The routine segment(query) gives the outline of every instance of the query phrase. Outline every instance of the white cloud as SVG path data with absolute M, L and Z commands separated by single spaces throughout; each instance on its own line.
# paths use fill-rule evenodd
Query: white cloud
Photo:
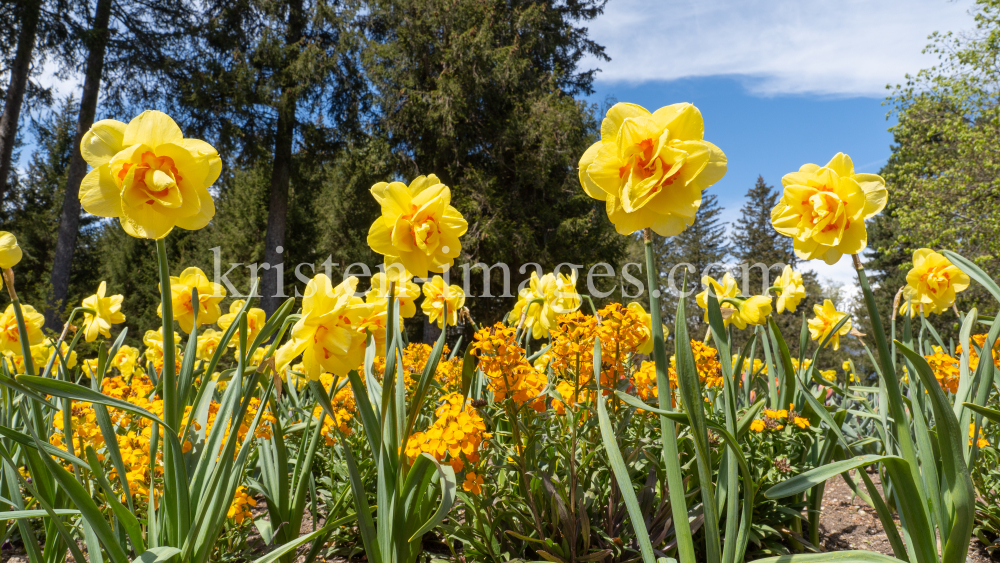
M 604 14 L 590 24 L 591 36 L 607 49 L 611 62 L 585 61 L 584 68 L 601 67 L 597 81 L 613 83 L 637 83 L 719 75 L 743 77 L 750 92 L 761 95 L 798 94 L 883 97 L 886 84 L 902 82 L 905 75 L 935 64 L 934 56 L 920 54 L 933 31 L 958 31 L 972 28 L 974 23 L 969 11 L 974 2 L 963 0 L 610 0 Z

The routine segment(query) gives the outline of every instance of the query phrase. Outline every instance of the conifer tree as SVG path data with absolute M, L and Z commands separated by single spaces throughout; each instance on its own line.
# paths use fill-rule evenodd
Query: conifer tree
M 768 285 L 773 285 L 773 281 L 781 274 L 781 267 L 771 267 L 780 264 L 795 265 L 797 261 L 793 248 L 792 239 L 778 233 L 771 224 L 770 213 L 780 198 L 780 192 L 764 182 L 763 176 L 758 176 L 755 185 L 747 191 L 744 204 L 730 236 L 732 254 L 739 266 L 739 275 L 735 274 L 741 283 L 744 271 L 748 272 L 748 288 L 740 287 L 741 291 L 748 295 L 760 295 L 768 288 L 763 285 L 763 269 L 757 264 L 762 264 L 768 268 Z

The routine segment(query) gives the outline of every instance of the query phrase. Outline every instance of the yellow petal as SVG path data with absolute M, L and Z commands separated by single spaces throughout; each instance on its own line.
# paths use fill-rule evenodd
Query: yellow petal
M 89 213 L 103 217 L 121 217 L 121 210 L 122 200 L 118 186 L 112 178 L 109 165 L 104 164 L 88 173 L 81 183 L 79 195 L 83 209 Z
M 81 141 L 80 150 L 85 161 L 92 167 L 96 168 L 106 163 L 123 148 L 123 140 L 126 124 L 116 120 L 108 120 L 96 121 L 84 135 Z
M 679 103 L 660 108 L 653 113 L 653 117 L 660 126 L 668 130 L 672 139 L 689 140 L 702 140 L 704 136 L 704 123 L 700 111 L 693 105 L 689 103 Z
M 606 192 L 591 179 L 588 170 L 601 147 L 603 142 L 599 141 L 590 146 L 580 159 L 579 164 L 579 178 L 581 185 L 586 193 L 594 199 L 602 201 L 606 200 L 607 196 Z
M 195 159 L 203 161 L 207 166 L 208 170 L 203 180 L 205 185 L 209 186 L 215 182 L 221 174 L 222 162 L 216 150 L 211 145 L 204 141 L 196 139 L 190 139 L 186 138 L 174 143 L 190 152 Z
M 195 190 L 200 202 L 200 207 L 195 214 L 178 218 L 175 224 L 179 227 L 188 230 L 197 230 L 206 226 L 214 216 L 215 212 L 214 200 L 207 189 Z
M 617 138 L 618 132 L 625 119 L 632 117 L 647 116 L 651 115 L 649 111 L 642 107 L 635 104 L 625 103 L 618 103 L 609 109 L 601 126 L 601 137 L 603 141 L 608 142 L 613 141 Z
M 849 177 L 854 175 L 854 167 L 851 158 L 847 155 L 841 152 L 836 154 L 827 164 L 826 167 L 832 169 L 841 177 Z
M 148 110 L 131 120 L 124 131 L 123 140 L 123 146 L 139 144 L 144 144 L 154 149 L 162 144 L 180 142 L 183 138 L 183 134 L 174 120 L 164 113 L 153 110 Z

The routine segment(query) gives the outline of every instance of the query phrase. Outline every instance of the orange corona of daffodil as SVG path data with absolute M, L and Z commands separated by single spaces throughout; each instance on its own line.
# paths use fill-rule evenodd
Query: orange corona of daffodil
M 784 190 L 782 198 L 771 212 L 771 222 L 777 232 L 793 238 L 795 254 L 805 260 L 820 258 L 830 265 L 834 264 L 845 254 L 857 254 L 867 246 L 867 235 L 865 221 L 880 212 L 886 204 L 887 194 L 884 181 L 880 176 L 872 174 L 856 174 L 850 157 L 839 152 L 823 167 L 813 164 L 805 164 L 796 172 L 786 174 L 782 179 Z
M 584 153 L 579 162 L 579 179 L 584 190 L 590 197 L 605 202 L 608 216 L 620 234 L 630 234 L 647 227 L 664 237 L 677 235 L 691 225 L 702 200 L 702 192 L 723 177 L 726 171 L 726 156 L 717 146 L 704 140 L 704 123 L 699 109 L 688 103 L 679 103 L 663 107 L 652 113 L 636 104 L 618 103 L 609 109 L 601 127 L 601 139 Z
M 210 281 L 201 269 L 194 267 L 189 267 L 182 271 L 181 276 L 170 276 L 173 316 L 184 332 L 190 333 L 194 327 L 195 319 L 195 306 L 192 301 L 192 290 L 197 288 L 197 321 L 198 325 L 214 324 L 221 316 L 220 302 L 226 297 L 226 291 L 221 285 Z M 162 304 L 157 308 L 158 315 L 162 317 Z
M 450 205 L 451 191 L 435 175 L 417 177 L 408 186 L 400 182 L 381 182 L 372 186 L 371 192 L 380 205 L 382 214 L 372 225 L 369 231 L 367 242 L 374 252 L 395 258 L 412 274 L 421 277 L 427 277 L 429 271 L 444 272 L 450 268 L 461 251 L 460 237 L 467 231 L 468 224 L 459 211 Z
M 439 328 L 443 328 L 446 320 L 449 326 L 457 325 L 458 310 L 464 306 L 466 297 L 462 288 L 457 285 L 448 285 L 441 276 L 434 276 L 430 282 L 423 284 L 422 289 L 424 297 L 421 308 L 431 323 L 437 322 Z M 445 304 L 447 304 L 447 319 L 445 319 Z
M 93 309 L 93 313 L 87 312 L 84 316 L 84 334 L 86 342 L 93 342 L 99 334 L 109 339 L 111 325 L 124 323 L 126 318 L 120 311 L 124 297 L 120 295 L 106 296 L 106 282 L 102 281 L 95 294 L 84 299 L 82 303 L 83 307 Z
M 835 333 L 833 333 L 835 326 L 848 314 L 843 312 L 838 311 L 830 299 L 826 299 L 822 305 L 814 305 L 814 312 L 817 316 L 808 320 L 808 328 L 810 332 L 812 340 L 821 341 L 832 333 L 830 340 L 827 344 L 832 344 L 834 350 L 839 350 L 839 337 L 846 335 L 851 331 L 851 320 L 846 321 L 842 327 Z
M 921 311 L 925 313 L 943 313 L 955 302 L 956 294 L 968 288 L 970 284 L 969 276 L 956 267 L 944 256 L 928 248 L 920 248 L 913 253 L 913 267 L 907 274 L 907 284 L 904 290 L 904 302 L 900 310 L 903 315 L 910 311 L 911 316 Z
M 355 293 L 358 278 L 351 276 L 334 288 L 326 274 L 317 274 L 307 285 L 302 303 L 302 315 L 292 328 L 290 339 L 276 351 L 276 362 L 281 371 L 295 358 L 301 355 L 305 376 L 316 381 L 322 372 L 329 372 L 342 377 L 362 363 L 365 347 L 365 335 L 357 330 L 361 320 L 370 309 Z
M 581 299 L 575 288 L 576 278 L 575 270 L 571 275 L 548 273 L 539 278 L 537 272 L 532 271 L 528 286 L 520 290 L 518 300 L 509 316 L 510 322 L 519 323 L 522 315 L 524 315 L 524 326 L 531 329 L 533 338 L 537 339 L 548 338 L 550 331 L 557 325 L 557 315 L 567 314 L 577 310 L 581 304 Z
M 127 124 L 113 120 L 102 120 L 94 123 L 81 140 L 80 150 L 84 159 L 93 169 L 82 181 L 79 194 L 83 209 L 94 215 L 118 218 L 125 232 L 136 238 L 162 239 L 176 226 L 190 231 L 205 227 L 215 214 L 215 206 L 208 189 L 220 176 L 222 164 L 216 150 L 204 141 L 186 138 L 174 120 L 160 111 L 145 111 Z
M 806 293 L 801 273 L 793 271 L 790 265 L 786 265 L 783 270 L 781 275 L 776 282 L 774 287 L 778 292 L 776 310 L 779 314 L 785 311 L 794 312 L 801 301 L 806 295 Z

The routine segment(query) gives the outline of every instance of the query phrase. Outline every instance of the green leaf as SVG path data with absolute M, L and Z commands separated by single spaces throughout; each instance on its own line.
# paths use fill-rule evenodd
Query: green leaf
M 21 510 L 0 512 L 0 521 L 7 520 L 28 519 L 32 518 L 45 517 L 59 516 L 80 514 L 80 511 L 75 509 L 53 509 L 52 514 L 45 510 Z
M 29 375 L 17 375 L 16 381 L 28 387 L 51 395 L 81 401 L 102 404 L 138 415 L 159 423 L 176 434 L 164 421 L 149 411 L 132 403 L 111 397 L 102 393 L 71 382 Z
M 131 561 L 134 563 L 164 563 L 176 558 L 177 555 L 181 553 L 181 550 L 174 547 L 155 547 L 147 550 Z
M 428 521 L 412 534 L 408 541 L 412 542 L 417 541 L 426 533 L 430 531 L 446 518 L 451 509 L 454 504 L 457 486 L 454 472 L 451 467 L 444 467 L 435 459 L 426 453 L 422 453 L 418 460 L 424 459 L 434 464 L 437 470 L 442 491 L 441 494 L 441 500 L 437 509 Z
M 973 262 L 954 252 L 949 250 L 942 250 L 941 253 L 951 261 L 957 267 L 982 286 L 1000 303 L 1000 288 L 993 279 Z
M 764 494 L 765 498 L 774 500 L 791 496 L 801 493 L 829 479 L 849 470 L 867 466 L 884 460 L 887 456 L 865 455 L 825 465 L 808 471 L 788 479 L 769 488 Z
M 988 408 L 972 403 L 961 403 L 971 410 L 985 417 L 995 423 L 1000 424 L 1000 410 L 996 410 Z
M 824 553 L 812 553 L 792 554 L 755 560 L 755 563 L 903 563 L 902 560 L 875 552 L 858 550 L 849 550 Z
M 603 443 L 614 475 L 618 484 L 619 491 L 626 506 L 636 537 L 644 563 L 655 563 L 655 557 L 641 508 L 638 503 L 629 473 L 617 444 L 617 438 L 612 428 L 600 383 L 601 375 L 601 343 L 599 338 L 595 338 L 594 357 L 594 376 L 597 386 L 596 398 L 600 429 Z

